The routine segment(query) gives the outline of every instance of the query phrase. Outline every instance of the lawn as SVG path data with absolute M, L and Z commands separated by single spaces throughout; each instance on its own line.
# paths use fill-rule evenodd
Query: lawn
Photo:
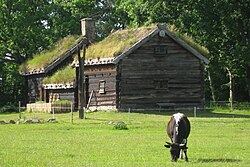
M 78 120 L 78 113 L 74 113 L 74 123 L 72 124 L 70 120 L 70 114 L 56 114 L 55 117 L 58 123 L 47 123 L 46 120 L 52 116 L 51 114 L 39 113 L 25 113 L 21 116 L 26 119 L 35 118 L 40 118 L 46 122 L 39 124 L 8 124 L 0 125 L 0 167 L 11 166 L 85 166 L 91 167 L 108 166 L 120 167 L 141 166 L 199 166 L 206 167 L 216 166 L 221 167 L 250 166 L 250 141 L 250 111 L 235 111 L 231 112 L 224 110 L 218 110 L 211 112 L 198 112 L 197 117 L 193 117 L 193 112 L 186 112 L 189 117 L 191 124 L 191 133 L 188 142 L 188 154 L 190 162 L 186 163 L 184 160 L 180 160 L 176 163 L 171 162 L 169 150 L 163 146 L 166 141 L 170 141 L 166 136 L 166 125 L 172 112 L 162 112 L 136 113 L 132 111 L 131 113 L 120 113 L 112 111 L 102 111 L 91 113 L 86 113 L 86 119 L 82 120 Z M 127 124 L 128 130 L 113 130 L 114 125 L 108 123 L 111 121 L 123 121 Z M 6 120 L 13 119 L 17 120 L 19 114 L 0 114 L 0 120 Z

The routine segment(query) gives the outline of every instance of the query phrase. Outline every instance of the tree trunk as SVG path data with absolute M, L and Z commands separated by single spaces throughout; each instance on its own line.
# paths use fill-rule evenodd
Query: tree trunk
M 234 101 L 233 96 L 233 77 L 231 72 L 228 67 L 227 69 L 229 77 L 229 91 L 230 95 L 229 98 L 230 106 L 230 110 L 233 110 L 233 99 Z
M 247 85 L 248 93 L 248 97 L 250 97 L 250 63 L 248 63 L 246 72 L 247 76 Z
M 212 99 L 214 103 L 215 101 L 215 97 L 214 90 L 211 77 L 209 70 L 208 71 L 208 76 L 209 84 L 212 96 Z

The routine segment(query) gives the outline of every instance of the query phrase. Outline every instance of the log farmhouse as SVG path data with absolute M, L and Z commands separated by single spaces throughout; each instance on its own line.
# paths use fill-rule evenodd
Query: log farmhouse
M 30 68 L 27 62 L 22 73 L 24 75 L 26 83 L 26 103 L 32 103 L 39 101 L 51 102 L 57 99 L 72 101 L 76 109 L 79 104 L 79 95 L 78 90 L 79 84 L 84 84 L 84 95 L 85 107 L 99 109 L 116 109 L 120 110 L 135 109 L 183 108 L 190 107 L 204 107 L 205 102 L 204 79 L 204 66 L 210 62 L 203 54 L 168 29 L 165 24 L 161 24 L 133 29 L 121 30 L 117 30 L 101 41 L 94 43 L 94 21 L 91 19 L 83 19 L 81 22 L 83 32 L 82 37 L 75 38 L 70 47 L 61 53 L 57 53 L 57 57 L 46 65 L 42 67 Z M 79 83 L 79 62 L 76 55 L 83 46 L 87 47 L 86 51 L 83 71 L 84 75 L 83 83 Z M 53 81 L 49 79 L 56 75 L 60 79 Z M 73 71 L 65 80 L 61 79 L 67 76 L 68 71 Z

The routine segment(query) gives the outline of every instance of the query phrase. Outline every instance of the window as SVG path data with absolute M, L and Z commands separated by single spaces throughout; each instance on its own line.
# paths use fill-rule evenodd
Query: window
M 154 48 L 154 52 L 156 56 L 163 56 L 167 54 L 167 50 L 166 46 L 157 46 Z
M 105 94 L 106 93 L 105 90 L 105 86 L 106 82 L 104 80 L 100 80 L 102 81 L 99 81 L 99 93 L 101 94 Z
M 154 81 L 155 89 L 168 89 L 168 80 L 156 80 Z

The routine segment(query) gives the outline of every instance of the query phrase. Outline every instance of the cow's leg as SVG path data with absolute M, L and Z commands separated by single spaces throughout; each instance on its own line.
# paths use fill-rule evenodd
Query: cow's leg
M 180 152 L 179 158 L 182 159 L 183 159 L 183 149 L 181 149 Z
M 184 149 L 185 159 L 186 162 L 188 162 L 187 151 L 187 149 Z
M 183 151 L 185 155 L 185 161 L 188 162 L 187 151 L 187 146 L 185 150 L 184 148 Z M 184 142 L 186 146 L 187 144 L 187 139 L 183 139 L 183 144 Z

